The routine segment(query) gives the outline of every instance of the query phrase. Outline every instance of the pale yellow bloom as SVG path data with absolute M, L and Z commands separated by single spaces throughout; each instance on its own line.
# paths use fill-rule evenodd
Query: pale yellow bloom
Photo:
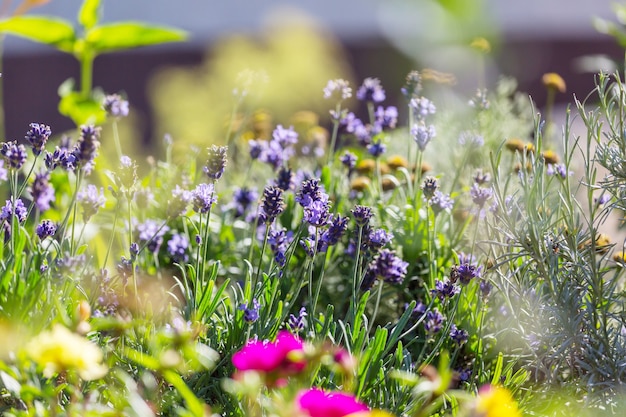
M 478 394 L 475 411 L 476 411 L 476 416 L 487 417 L 523 417 L 516 402 L 509 391 L 505 388 L 498 386 L 488 386 L 480 389 Z
M 63 326 L 56 324 L 51 331 L 44 331 L 28 342 L 25 348 L 26 353 L 34 362 L 43 367 L 43 373 L 45 377 L 50 378 L 56 374 L 66 371 L 75 371 L 84 380 L 93 380 L 103 377 L 107 372 L 107 368 L 103 363 L 103 354 L 100 348 L 85 338 L 69 330 Z

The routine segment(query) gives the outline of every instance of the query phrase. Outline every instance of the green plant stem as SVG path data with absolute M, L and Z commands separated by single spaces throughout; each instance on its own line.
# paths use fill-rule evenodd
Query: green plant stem
M 383 290 L 383 281 L 379 280 L 378 284 L 377 295 L 374 310 L 371 318 L 369 324 L 367 333 L 369 334 L 371 331 L 374 325 L 375 319 L 376 319 L 379 308 Z
M 264 252 L 266 247 L 270 230 L 270 225 L 266 223 L 266 228 L 264 238 L 259 257 L 259 261 L 257 270 L 251 291 L 252 295 L 251 299 L 254 298 L 256 291 L 256 287 L 261 274 L 263 261 Z
M 117 119 L 114 119 L 113 123 L 112 124 L 113 136 L 116 149 L 118 158 L 118 161 L 121 161 L 121 158 L 123 154 L 122 151 L 119 134 L 118 123 Z
M 342 103 L 338 102 L 335 109 L 335 113 L 336 117 L 333 120 L 333 130 L 332 130 L 330 146 L 328 151 L 326 165 L 329 166 L 332 164 L 334 165 L 334 155 L 339 125 L 340 120 L 339 120 L 341 109 L 341 104 Z
M 81 77 L 81 89 L 80 93 L 82 97 L 86 99 L 90 96 L 92 88 L 93 67 L 94 55 L 89 51 L 85 51 L 80 55 Z
M 111 234 L 107 248 L 106 254 L 103 262 L 102 269 L 105 269 L 107 265 L 108 259 L 110 255 L 115 237 L 115 232 L 119 215 L 119 200 L 117 200 L 114 217 L 113 223 L 111 231 Z
M 352 293 L 350 311 L 354 314 L 356 314 L 357 304 L 358 303 L 357 296 L 360 285 L 359 263 L 360 263 L 361 250 L 363 227 L 359 225 L 358 232 L 357 245 L 356 250 L 356 254 L 354 266 L 352 284 Z

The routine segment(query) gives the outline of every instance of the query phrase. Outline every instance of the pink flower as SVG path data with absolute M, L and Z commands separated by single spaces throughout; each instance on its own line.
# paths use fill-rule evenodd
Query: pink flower
M 286 331 L 282 331 L 278 333 L 275 342 L 261 341 L 251 341 L 244 347 L 233 355 L 232 360 L 234 366 L 240 371 L 255 371 L 267 373 L 271 373 L 276 372 L 282 375 L 294 373 L 301 371 L 306 365 L 303 355 L 303 342 L 297 337 Z
M 298 395 L 297 402 L 300 408 L 305 414 L 311 417 L 343 417 L 351 414 L 370 410 L 367 406 L 356 399 L 353 395 L 341 392 L 325 392 L 317 388 L 313 388 L 302 392 Z

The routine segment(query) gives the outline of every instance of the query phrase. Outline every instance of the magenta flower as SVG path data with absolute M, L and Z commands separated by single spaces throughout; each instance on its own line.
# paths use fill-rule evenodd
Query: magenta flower
M 317 388 L 313 388 L 302 392 L 298 395 L 297 402 L 301 410 L 307 415 L 311 417 L 344 417 L 352 414 L 369 410 L 367 406 L 356 399 L 353 395 L 341 392 L 325 392 Z
M 306 364 L 303 357 L 298 354 L 303 353 L 303 342 L 297 337 L 287 331 L 282 331 L 278 333 L 275 342 L 261 341 L 251 341 L 244 347 L 233 355 L 232 360 L 233 364 L 238 371 L 255 371 L 267 373 L 276 373 L 280 375 L 285 375 L 299 372 L 304 368 Z

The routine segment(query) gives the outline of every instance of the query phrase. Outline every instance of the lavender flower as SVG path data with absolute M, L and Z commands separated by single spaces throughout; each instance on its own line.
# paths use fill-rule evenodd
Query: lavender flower
M 449 195 L 445 194 L 440 191 L 435 191 L 433 195 L 429 200 L 429 204 L 431 208 L 436 215 L 445 210 L 452 209 L 455 201 L 451 199 Z
M 280 188 L 273 186 L 267 186 L 264 190 L 262 202 L 260 219 L 268 225 L 274 222 L 275 219 L 284 211 L 285 205 L 283 199 L 283 193 Z
M 289 231 L 283 227 L 281 230 L 271 230 L 268 235 L 268 243 L 272 252 L 274 255 L 274 259 L 280 267 L 284 267 L 286 263 L 286 252 L 288 247 L 293 239 L 293 232 Z
M 20 223 L 24 223 L 26 220 L 28 212 L 22 200 L 18 198 L 13 204 L 13 200 L 6 200 L 5 206 L 1 208 L 0 215 L 0 220 L 3 221 L 11 222 L 11 218 L 14 214 Z
M 393 234 L 387 232 L 383 229 L 376 229 L 371 231 L 367 237 L 367 241 L 365 242 L 365 246 L 369 249 L 377 250 L 381 248 L 390 243 L 393 238 Z
M 29 131 L 26 132 L 25 138 L 30 144 L 32 148 L 34 156 L 38 156 L 42 152 L 52 132 L 51 131 L 50 127 L 44 124 L 35 123 L 31 123 Z
M 340 161 L 349 171 L 350 172 L 355 168 L 356 164 L 357 156 L 352 153 L 348 151 L 347 151 L 340 157 Z
M 369 144 L 367 147 L 368 152 L 375 158 L 377 158 L 381 155 L 386 151 L 386 146 L 380 141 L 376 141 L 376 142 Z
M 471 263 L 466 262 L 458 265 L 452 266 L 450 274 L 450 279 L 453 283 L 459 281 L 461 284 L 466 285 L 470 283 L 474 279 L 479 279 L 482 274 L 482 267 L 476 265 Z
M 298 134 L 291 125 L 288 129 L 284 129 L 282 125 L 278 125 L 275 129 L 272 134 L 273 141 L 274 141 L 281 145 L 282 148 L 285 149 L 292 145 L 296 144 L 298 141 Z
M 349 86 L 348 81 L 341 79 L 337 79 L 333 80 L 329 80 L 326 86 L 323 90 L 325 99 L 329 99 L 333 98 L 339 101 L 345 100 L 352 97 L 352 90 Z
M 375 112 L 375 124 L 382 130 L 394 129 L 396 126 L 398 118 L 398 109 L 394 106 L 390 106 L 386 108 L 378 106 Z
M 421 186 L 421 189 L 425 198 L 428 200 L 432 199 L 439 186 L 437 178 L 430 176 L 426 176 Z
M 429 142 L 436 136 L 436 131 L 434 125 L 426 126 L 423 122 L 412 125 L 414 126 L 411 129 L 411 135 L 421 151 L 424 151 Z
M 490 108 L 490 103 L 487 97 L 487 89 L 478 89 L 474 97 L 470 99 L 468 103 L 470 107 L 475 108 L 479 110 L 486 110 Z
M 76 167 L 76 156 L 72 152 L 65 148 L 57 147 L 53 153 L 46 151 L 44 158 L 44 162 L 46 167 L 49 171 L 53 171 L 55 169 L 59 166 L 68 171 L 73 171 Z
M 485 279 L 480 280 L 480 289 L 481 293 L 484 298 L 488 297 L 493 287 L 491 283 Z
M 46 219 L 41 222 L 36 228 L 36 233 L 40 240 L 44 240 L 47 237 L 53 237 L 56 232 L 57 227 L 55 223 L 50 220 Z
M 275 180 L 273 184 L 284 191 L 288 191 L 294 187 L 292 171 L 284 166 L 281 166 L 277 174 L 277 178 Z
M 607 193 L 604 193 L 599 196 L 600 197 L 594 198 L 594 201 L 597 206 L 602 206 L 609 202 L 611 199 L 611 195 Z
M 27 158 L 27 154 L 24 145 L 18 145 L 16 140 L 9 142 L 3 142 L 0 149 L 0 153 L 4 158 L 10 168 L 15 169 L 20 169 L 25 163 Z
M 112 94 L 105 97 L 103 101 L 102 107 L 110 117 L 118 118 L 127 117 L 129 113 L 129 102 L 123 99 L 120 95 L 116 94 Z
M 426 313 L 426 318 L 424 322 L 424 327 L 427 333 L 434 334 L 438 333 L 442 329 L 445 318 L 438 310 L 436 307 L 435 309 L 431 310 Z
M 203 168 L 204 173 L 208 176 L 210 180 L 216 181 L 220 179 L 224 172 L 225 168 L 227 164 L 227 160 L 228 146 L 219 146 L 213 145 L 207 149 L 208 153 L 208 157 L 206 165 Z
M 154 220 L 149 219 L 144 222 L 136 225 L 135 229 L 139 241 L 143 244 L 145 244 L 148 250 L 154 253 L 157 253 L 163 241 L 163 237 L 169 230 L 168 226 L 159 224 Z
M 411 99 L 409 106 L 416 120 L 422 121 L 429 115 L 435 114 L 436 110 L 435 105 L 431 101 L 424 97 L 420 97 Z
M 491 198 L 493 194 L 493 189 L 489 188 L 480 187 L 477 183 L 474 183 L 470 190 L 470 195 L 473 202 L 481 208 L 483 207 L 487 200 Z
M 326 202 L 328 199 L 328 195 L 324 192 L 322 187 L 319 183 L 318 179 L 311 178 L 303 181 L 299 190 L 296 195 L 295 200 L 297 202 L 304 208 L 308 207 L 311 204 L 316 201 L 322 201 Z
M 549 175 L 556 175 L 562 179 L 564 179 L 569 175 L 572 173 L 567 171 L 567 167 L 563 164 L 548 164 L 547 166 L 546 173 Z
M 8 172 L 6 168 L 4 168 L 4 160 L 0 159 L 0 181 L 7 181 L 8 179 Z
M 252 305 L 249 309 L 246 304 L 241 303 L 238 307 L 238 310 L 243 310 L 243 317 L 245 322 L 251 324 L 255 322 L 259 319 L 260 304 L 255 297 L 252 301 Z
M 332 246 L 339 242 L 339 241 L 347 229 L 348 217 L 342 217 L 339 215 L 333 215 L 329 221 L 329 226 L 327 230 L 323 231 L 320 240 L 322 242 L 327 246 Z
M 354 218 L 357 225 L 362 228 L 368 225 L 371 218 L 373 214 L 370 208 L 366 206 L 356 205 L 351 212 Z
M 41 212 L 48 210 L 50 207 L 50 203 L 55 200 L 55 191 L 53 186 L 49 182 L 49 173 L 44 171 L 36 175 L 30 189 L 30 193 L 36 208 Z
M 267 142 L 263 140 L 259 139 L 260 140 L 250 140 L 248 141 L 249 149 L 249 153 L 252 160 L 254 160 L 259 159 L 264 152 L 267 147 Z
M 431 292 L 434 296 L 438 297 L 441 301 L 452 298 L 460 292 L 460 288 L 452 281 L 448 279 L 444 279 L 443 281 L 439 280 L 435 280 L 435 288 Z
M 235 208 L 235 217 L 241 217 L 245 215 L 253 204 L 258 200 L 258 193 L 254 190 L 245 187 L 236 189 L 233 193 L 231 207 Z
M 397 257 L 393 251 L 387 249 L 383 249 L 373 259 L 368 266 L 364 282 L 369 284 L 369 288 L 373 284 L 374 280 L 379 279 L 391 284 L 398 284 L 402 282 L 407 272 L 408 263 Z
M 475 184 L 482 185 L 487 183 L 491 181 L 491 175 L 487 172 L 488 173 L 483 173 L 482 169 L 477 169 L 477 170 L 473 178 Z
M 463 329 L 459 329 L 455 324 L 452 324 L 450 328 L 450 334 L 449 332 L 450 337 L 455 344 L 460 347 L 468 341 L 469 335 L 467 331 Z
M 298 334 L 303 331 L 306 326 L 306 317 L 307 315 L 305 307 L 301 307 L 297 316 L 293 314 L 290 315 L 286 324 L 288 329 L 294 334 Z
M 211 208 L 213 204 L 217 203 L 217 197 L 215 193 L 214 185 L 211 183 L 202 183 L 197 185 L 195 189 L 191 193 L 191 199 L 193 206 L 193 210 L 198 213 L 207 213 Z
M 102 187 L 99 194 L 97 188 L 94 184 L 89 184 L 84 191 L 80 191 L 77 195 L 77 200 L 80 204 L 82 209 L 82 216 L 84 221 L 88 222 L 90 218 L 98 212 L 99 208 L 104 207 L 106 200 Z
M 76 160 L 76 165 L 81 167 L 86 173 L 90 173 L 95 164 L 94 160 L 97 155 L 100 145 L 99 138 L 101 129 L 92 125 L 85 126 L 80 126 L 81 134 L 72 152 Z
M 380 80 L 376 78 L 365 78 L 362 84 L 357 91 L 356 95 L 358 100 L 364 101 L 368 101 L 376 103 L 379 103 L 385 100 L 386 97 L 385 92 L 380 83 Z
M 187 254 L 187 250 L 189 246 L 189 241 L 186 235 L 177 233 L 173 233 L 167 243 L 167 250 L 170 255 L 173 262 L 181 264 L 187 262 L 189 258 Z

